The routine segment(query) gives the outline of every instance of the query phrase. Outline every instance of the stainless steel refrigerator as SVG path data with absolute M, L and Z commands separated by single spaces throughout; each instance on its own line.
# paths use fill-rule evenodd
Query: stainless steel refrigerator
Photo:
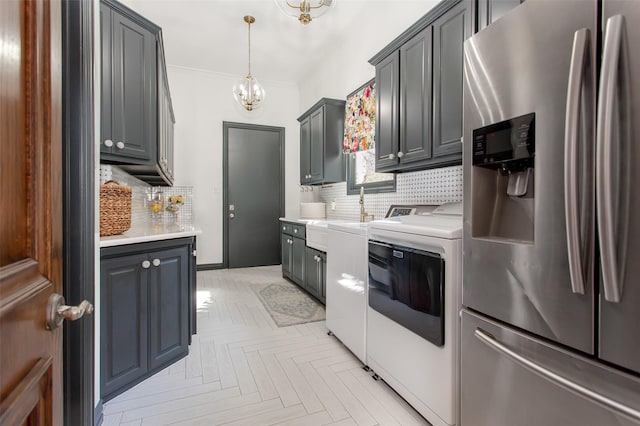
M 597 425 L 640 425 L 640 0 L 526 0 L 523 4 L 465 42 L 463 303 L 461 339 L 461 422 L 462 426 Z

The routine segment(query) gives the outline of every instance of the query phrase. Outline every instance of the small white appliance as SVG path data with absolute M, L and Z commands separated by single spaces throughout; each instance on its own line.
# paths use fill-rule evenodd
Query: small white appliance
M 366 364 L 392 387 L 434 426 L 458 425 L 459 371 L 459 313 L 461 305 L 462 211 L 460 203 L 442 205 L 431 213 L 394 217 L 372 222 L 369 228 L 368 256 L 369 274 L 366 331 Z

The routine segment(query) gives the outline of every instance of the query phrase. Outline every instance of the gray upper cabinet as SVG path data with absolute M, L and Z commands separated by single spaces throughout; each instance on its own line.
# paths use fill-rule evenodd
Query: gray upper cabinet
M 173 126 L 175 122 L 167 78 L 161 28 L 114 0 L 101 0 L 100 7 L 102 67 L 101 86 L 101 162 L 116 164 L 131 174 L 152 185 L 173 185 Z
M 376 157 L 376 170 L 381 171 L 390 170 L 395 168 L 397 164 L 397 148 L 399 144 L 398 122 L 399 86 L 399 75 L 400 53 L 397 51 L 392 53 L 380 62 L 376 67 L 375 82 L 376 80 L 376 108 L 377 112 L 375 149 Z
M 172 184 L 174 179 L 173 171 L 174 163 L 174 131 L 175 119 L 171 99 L 167 75 L 164 63 L 164 53 L 161 42 L 158 46 L 158 54 L 161 59 L 158 62 L 158 155 L 160 171 L 164 180 L 168 183 Z
M 125 15 L 111 3 L 101 3 L 102 45 L 102 83 L 101 100 L 102 104 L 101 130 L 102 136 L 101 159 L 117 162 L 126 162 L 141 163 L 150 161 L 156 155 L 157 119 L 155 108 L 157 92 L 156 60 L 157 60 L 155 28 Z
M 300 183 L 304 185 L 314 185 L 328 183 L 333 183 L 345 181 L 345 159 L 342 153 L 342 147 L 344 132 L 345 101 L 341 100 L 323 98 L 297 119 L 300 123 Z
M 310 172 L 310 159 L 311 161 L 310 148 L 311 141 L 310 132 L 310 116 L 306 116 L 300 123 L 300 183 L 304 185 L 309 183 L 311 179 Z
M 432 132 L 432 63 L 432 28 L 428 27 L 400 48 L 400 130 L 399 149 L 397 155 L 399 162 L 404 165 L 431 158 Z
M 524 2 L 524 0 L 478 0 L 477 13 L 477 29 L 479 31 L 494 22 L 512 9 Z
M 472 24 L 471 9 L 467 3 L 461 2 L 435 21 L 433 25 L 434 37 L 434 84 L 433 103 L 434 107 L 433 144 L 433 158 L 439 158 L 446 163 L 459 161 L 462 150 L 463 119 L 462 115 L 463 83 L 463 42 L 472 35 Z
M 462 158 L 462 99 L 463 77 L 463 41 L 472 35 L 473 26 L 471 0 L 444 0 L 435 7 L 369 61 L 376 69 L 377 112 L 376 119 L 376 172 L 405 172 L 461 164 Z

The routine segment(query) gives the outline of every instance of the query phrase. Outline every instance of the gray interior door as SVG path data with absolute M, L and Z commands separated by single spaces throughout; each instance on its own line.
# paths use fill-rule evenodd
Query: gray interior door
M 224 122 L 224 133 L 226 177 L 225 218 L 227 231 L 225 249 L 228 268 L 233 268 L 280 264 L 280 246 L 279 217 L 284 216 L 284 128 Z

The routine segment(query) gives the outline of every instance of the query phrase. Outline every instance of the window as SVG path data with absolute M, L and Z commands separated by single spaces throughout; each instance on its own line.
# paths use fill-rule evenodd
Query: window
M 366 193 L 389 192 L 395 191 L 395 174 L 375 172 L 375 127 L 376 113 L 375 80 L 372 79 L 347 96 L 345 111 L 345 126 L 343 146 L 343 151 L 348 155 L 347 168 L 347 195 L 359 193 L 363 186 Z
M 353 152 L 348 154 L 347 167 L 347 195 L 358 194 L 363 185 L 366 193 L 395 192 L 396 181 L 395 174 L 391 173 L 375 173 L 375 148 L 369 150 Z

